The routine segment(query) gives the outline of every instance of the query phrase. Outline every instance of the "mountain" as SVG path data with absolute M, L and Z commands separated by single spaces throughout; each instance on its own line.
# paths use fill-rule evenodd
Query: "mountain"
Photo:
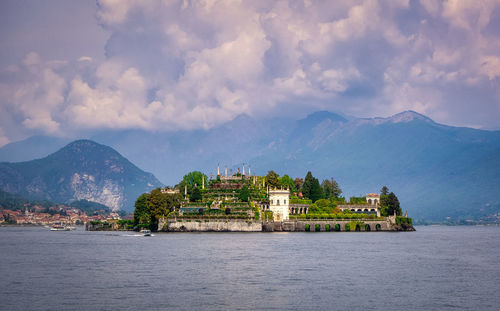
M 46 200 L 65 203 L 77 200 L 86 200 L 96 202 L 110 207 L 114 210 L 122 209 L 132 212 L 135 199 L 141 194 L 162 185 L 154 176 L 141 170 L 113 149 L 89 140 L 79 140 L 69 144 L 58 151 L 44 158 L 25 162 L 11 163 L 6 162 L 0 163 L 0 189 L 9 193 L 16 194 L 32 200 Z
M 456 219 L 476 218 L 500 212 L 500 199 L 497 194 L 500 187 L 500 131 L 488 131 L 442 125 L 421 114 L 411 111 L 406 111 L 387 118 L 348 118 L 326 111 L 319 111 L 299 120 L 284 118 L 258 119 L 243 115 L 221 126 L 207 130 L 164 132 L 149 132 L 137 130 L 119 131 L 105 131 L 93 134 L 92 139 L 114 148 L 140 167 L 155 174 L 165 183 L 174 185 L 189 171 L 197 170 L 215 174 L 218 163 L 233 169 L 242 164 L 250 165 L 253 173 L 264 175 L 271 169 L 279 173 L 303 178 L 309 170 L 320 180 L 333 177 L 339 182 L 345 196 L 360 195 L 370 192 L 378 192 L 384 184 L 398 195 L 403 208 L 414 218 L 424 220 L 442 220 L 448 217 Z

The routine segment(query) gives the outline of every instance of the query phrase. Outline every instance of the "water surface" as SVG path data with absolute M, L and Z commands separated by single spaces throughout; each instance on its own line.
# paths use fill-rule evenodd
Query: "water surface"
M 2 227 L 0 233 L 0 310 L 283 310 L 400 310 L 499 310 L 500 303 L 500 227 L 417 227 L 417 232 L 327 233 L 183 233 L 157 234 L 150 238 L 123 232 L 86 232 L 81 229 L 69 232 L 52 232 L 44 228 Z

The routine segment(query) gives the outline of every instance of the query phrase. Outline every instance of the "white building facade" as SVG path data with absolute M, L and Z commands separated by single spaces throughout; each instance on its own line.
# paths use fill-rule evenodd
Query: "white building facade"
M 289 201 L 290 191 L 287 189 L 274 189 L 269 191 L 269 208 L 273 213 L 273 221 L 280 221 L 289 220 Z

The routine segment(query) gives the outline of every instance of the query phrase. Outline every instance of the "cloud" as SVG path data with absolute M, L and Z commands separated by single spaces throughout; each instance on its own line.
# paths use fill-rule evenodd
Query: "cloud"
M 21 67 L 24 74 L 23 79 L 10 84 L 0 83 L 0 95 L 4 102 L 4 105 L 8 105 L 13 110 L 22 115 L 22 125 L 29 129 L 39 130 L 44 133 L 52 134 L 57 133 L 60 129 L 56 114 L 58 110 L 65 100 L 64 93 L 66 86 L 66 81 L 59 75 L 55 71 L 52 67 L 58 65 L 52 62 L 45 63 L 41 61 L 39 55 L 34 52 L 30 52 L 26 56 L 22 63 Z
M 222 0 L 198 1 L 129 1 L 99 0 L 96 9 L 97 22 L 110 34 L 106 45 L 101 47 L 107 59 L 79 55 L 70 59 L 42 57 L 34 50 L 17 63 L 11 64 L 1 72 L 0 97 L 11 119 L 18 120 L 19 129 L 55 134 L 70 133 L 91 129 L 128 129 L 165 130 L 209 128 L 228 121 L 243 113 L 259 117 L 286 113 L 292 115 L 295 111 L 285 107 L 303 107 L 302 111 L 329 109 L 368 116 L 376 114 L 386 115 L 408 109 L 428 114 L 439 121 L 458 124 L 483 124 L 490 127 L 497 125 L 500 117 L 498 78 L 500 74 L 500 33 L 491 30 L 495 10 L 500 9 L 498 2 L 486 0 L 481 2 L 453 0 L 445 1 L 422 0 L 418 2 L 365 0 L 347 1 L 226 1 Z M 14 131 L 4 126 L 5 138 Z M 474 106 L 468 103 L 472 95 L 477 99 Z M 472 114 L 473 109 L 480 110 L 483 114 Z

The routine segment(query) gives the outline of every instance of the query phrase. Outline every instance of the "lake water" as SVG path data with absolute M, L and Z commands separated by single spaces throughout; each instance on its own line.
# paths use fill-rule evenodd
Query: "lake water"
M 81 229 L 69 232 L 52 232 L 44 228 L 1 227 L 0 232 L 0 309 L 5 310 L 345 310 L 500 310 L 500 227 L 417 227 L 417 232 L 327 233 L 195 233 L 157 234 L 150 238 L 124 232 L 86 232 Z

